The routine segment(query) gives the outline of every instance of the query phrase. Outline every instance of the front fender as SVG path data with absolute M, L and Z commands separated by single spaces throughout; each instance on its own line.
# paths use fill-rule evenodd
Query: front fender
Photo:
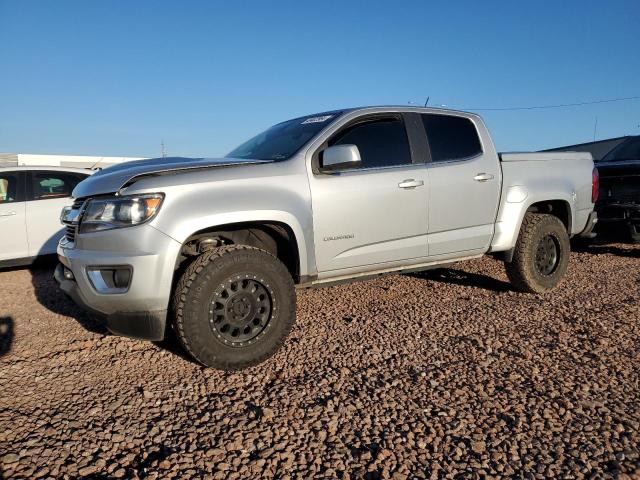
M 194 233 L 206 229 L 213 229 L 231 224 L 248 223 L 275 222 L 284 224 L 290 228 L 294 235 L 298 250 L 300 266 L 300 275 L 309 275 L 313 260 L 309 258 L 309 252 L 313 250 L 306 244 L 305 239 L 312 238 L 312 235 L 306 234 L 303 226 L 299 220 L 290 212 L 278 210 L 252 210 L 250 211 L 243 211 L 216 213 L 197 217 L 181 219 L 173 224 L 170 232 L 164 232 L 182 244 Z
M 248 222 L 277 222 L 288 226 L 293 233 L 298 247 L 300 276 L 313 275 L 315 270 L 311 197 L 303 158 L 294 158 L 290 160 L 249 167 L 233 168 L 222 168 L 197 172 L 185 172 L 143 179 L 128 188 L 128 194 L 158 191 L 166 195 L 158 214 L 149 224 L 182 244 L 194 233 L 202 230 Z

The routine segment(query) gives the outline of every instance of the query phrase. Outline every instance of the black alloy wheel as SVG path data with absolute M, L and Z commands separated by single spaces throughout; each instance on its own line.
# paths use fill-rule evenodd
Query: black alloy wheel
M 233 347 L 239 347 L 248 346 L 258 339 L 268 326 L 271 317 L 272 307 L 272 299 L 267 289 L 260 281 L 249 275 L 233 276 L 225 280 L 215 291 L 211 302 L 210 319 L 211 328 L 218 339 L 224 343 Z
M 556 269 L 558 265 L 560 245 L 557 239 L 552 234 L 548 234 L 542 237 L 541 237 L 537 246 L 535 257 L 535 266 L 537 271 L 542 275 L 547 276 L 552 274 Z

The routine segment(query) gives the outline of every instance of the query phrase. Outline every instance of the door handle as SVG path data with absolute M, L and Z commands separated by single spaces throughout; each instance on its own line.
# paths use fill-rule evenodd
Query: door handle
M 0 217 L 3 217 L 14 216 L 18 214 L 14 211 L 12 212 L 4 213 L 0 214 Z
M 474 178 L 475 181 L 483 182 L 491 180 L 494 178 L 494 175 L 487 173 L 478 173 Z
M 424 181 L 420 180 L 410 179 L 406 179 L 398 184 L 398 187 L 404 189 L 412 189 L 424 185 Z

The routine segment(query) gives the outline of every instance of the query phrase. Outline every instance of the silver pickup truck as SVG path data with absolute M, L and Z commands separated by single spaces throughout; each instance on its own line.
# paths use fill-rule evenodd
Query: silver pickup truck
M 86 308 L 103 316 L 111 332 L 141 339 L 162 340 L 171 326 L 185 349 L 201 364 L 229 370 L 253 365 L 271 356 L 286 339 L 295 321 L 295 287 L 319 286 L 385 274 L 421 270 L 491 254 L 503 260 L 513 287 L 524 292 L 544 292 L 558 285 L 567 270 L 571 235 L 588 235 L 597 219 L 592 209 L 598 187 L 590 153 L 497 153 L 482 119 L 475 114 L 437 109 L 401 107 L 372 107 L 332 111 L 298 118 L 275 125 L 219 159 L 164 158 L 136 161 L 105 169 L 80 183 L 73 192 L 74 204 L 61 213 L 67 231 L 58 248 L 60 262 L 55 275 L 63 291 Z

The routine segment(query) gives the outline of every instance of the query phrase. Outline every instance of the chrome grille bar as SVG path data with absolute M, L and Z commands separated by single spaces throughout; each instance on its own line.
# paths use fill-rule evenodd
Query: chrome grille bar
M 74 243 L 76 238 L 78 225 L 82 214 L 82 208 L 87 199 L 85 198 L 78 198 L 74 200 L 72 207 L 64 207 L 61 217 L 61 222 L 65 227 L 65 237 L 68 242 Z

